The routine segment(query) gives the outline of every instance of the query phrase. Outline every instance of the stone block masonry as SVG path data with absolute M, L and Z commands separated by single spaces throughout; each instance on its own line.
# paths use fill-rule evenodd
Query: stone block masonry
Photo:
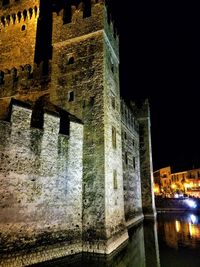
M 32 263 L 80 252 L 82 249 L 82 156 L 83 125 L 79 123 L 70 121 L 70 136 L 59 134 L 60 118 L 53 114 L 44 113 L 44 125 L 43 130 L 30 127 L 32 111 L 25 107 L 14 105 L 12 106 L 11 122 L 0 121 L 0 231 L 1 235 L 0 252 L 1 255 L 0 266 L 6 266 L 6 259 L 8 255 L 12 255 L 10 261 L 19 262 L 19 266 L 23 266 L 22 262 Z M 21 257 L 22 254 L 27 254 L 27 257 Z M 45 246 L 46 251 L 41 253 Z
M 23 0 L 19 1 L 5 0 L 0 3 L 0 120 L 0 266 L 24 266 L 82 252 L 109 254 L 125 243 L 128 238 L 127 228 L 139 222 L 143 217 L 143 211 L 152 213 L 154 208 L 151 179 L 152 167 L 149 114 L 143 110 L 125 107 L 121 109 L 120 100 L 119 63 L 119 40 L 104 0 L 68 1 Z

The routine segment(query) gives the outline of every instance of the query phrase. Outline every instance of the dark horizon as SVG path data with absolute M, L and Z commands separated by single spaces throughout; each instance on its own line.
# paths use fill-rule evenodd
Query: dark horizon
M 138 3 L 133 2 L 123 5 L 113 0 L 110 1 L 114 20 L 120 36 L 120 70 L 121 94 L 123 98 L 135 100 L 147 98 L 149 99 L 151 111 L 153 163 L 154 170 L 171 165 L 173 171 L 177 171 L 188 170 L 194 168 L 200 168 L 200 159 L 199 155 L 200 147 L 200 130 L 198 126 L 199 103 L 198 94 L 198 89 L 200 88 L 199 69 L 198 65 L 199 59 L 199 50 L 200 44 L 198 34 L 198 8 L 187 2 L 175 3 L 166 2 L 152 3 L 148 2 Z

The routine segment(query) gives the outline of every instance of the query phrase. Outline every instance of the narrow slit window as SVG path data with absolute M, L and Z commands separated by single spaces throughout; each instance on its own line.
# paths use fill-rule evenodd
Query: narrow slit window
M 112 145 L 115 150 L 117 146 L 116 137 L 116 128 L 114 127 L 112 127 Z
M 116 101 L 114 96 L 111 97 L 112 108 L 115 109 L 116 109 Z
M 125 153 L 125 161 L 126 167 L 128 164 L 128 155 L 126 151 Z
M 117 176 L 117 171 L 115 170 L 113 170 L 113 187 L 115 190 L 118 189 L 118 185 Z
M 133 166 L 134 170 L 136 166 L 136 161 L 134 156 L 133 158 Z
M 127 134 L 128 133 L 124 132 L 124 139 L 127 140 Z
M 68 95 L 68 102 L 73 102 L 74 100 L 74 92 L 72 91 L 70 91 Z
M 133 138 L 132 142 L 134 148 L 135 145 L 135 140 Z

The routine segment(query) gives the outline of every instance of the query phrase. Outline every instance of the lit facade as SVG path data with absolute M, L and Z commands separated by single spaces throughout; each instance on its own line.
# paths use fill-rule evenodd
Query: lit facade
M 173 173 L 171 173 L 171 169 L 170 167 L 166 167 L 161 169 L 154 172 L 154 193 L 158 195 L 163 193 L 166 194 L 170 193 L 171 194 L 178 192 L 184 193 L 191 196 L 196 197 L 200 197 L 200 168 L 191 170 Z

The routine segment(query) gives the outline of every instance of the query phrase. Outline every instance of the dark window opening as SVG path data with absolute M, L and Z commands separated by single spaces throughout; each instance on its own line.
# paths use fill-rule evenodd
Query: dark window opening
M 0 71 L 0 85 L 4 84 L 4 72 Z
M 67 62 L 68 65 L 74 64 L 74 57 L 70 57 L 68 60 L 68 64 Z
M 35 15 L 37 15 L 37 9 L 38 11 L 37 6 L 34 7 Z
M 24 10 L 23 13 L 24 20 L 26 20 L 27 16 L 27 10 Z
M 29 14 L 31 20 L 33 13 L 33 9 L 31 8 L 29 10 Z
M 127 140 L 127 134 L 128 133 L 124 132 L 124 139 Z
M 4 15 L 3 17 L 2 15 L 1 20 L 2 24 L 5 26 L 6 23 Z
M 128 165 L 128 155 L 126 151 L 125 154 L 125 164 Z
M 113 109 L 117 108 L 116 107 L 116 104 L 115 97 L 113 95 L 111 100 Z
M 12 14 L 13 23 L 15 24 L 16 18 L 16 14 Z
M 21 31 L 25 31 L 26 27 L 24 24 L 21 28 Z
M 6 19 L 9 26 L 10 23 L 10 15 L 6 16 Z
M 135 157 L 133 157 L 133 167 L 135 170 L 136 165 L 135 161 Z
M 112 63 L 111 68 L 112 73 L 114 73 L 114 65 Z
M 133 148 L 135 146 L 135 142 L 133 138 L 133 142 L 132 140 Z
M 74 100 L 74 92 L 72 91 L 70 91 L 68 97 L 68 102 L 73 102 Z
M 116 131 L 115 127 L 112 127 L 112 145 L 115 150 L 117 146 L 116 135 Z
M 22 15 L 21 12 L 18 12 L 17 15 L 19 23 L 21 20 Z

